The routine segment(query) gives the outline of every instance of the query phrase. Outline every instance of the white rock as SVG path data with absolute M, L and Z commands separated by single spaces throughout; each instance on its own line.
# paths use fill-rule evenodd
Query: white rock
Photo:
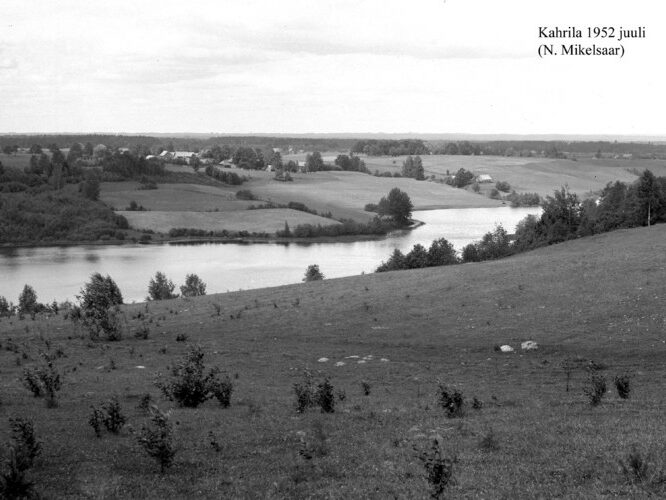
M 361 360 L 357 361 L 357 364 L 364 364 L 367 362 L 364 360 Z
M 389 359 L 385 358 L 381 358 L 380 361 L 381 362 L 389 362 Z
M 360 357 L 357 355 L 351 355 L 346 357 L 348 359 L 357 359 Z
M 529 340 L 521 343 L 521 349 L 524 350 L 530 351 L 531 350 L 537 350 L 538 348 L 538 344 L 534 341 Z
M 500 347 L 500 351 L 504 353 L 507 353 L 514 352 L 514 349 L 509 345 L 501 345 Z
M 318 359 L 318 362 L 322 363 L 330 361 L 329 360 L 329 358 L 323 357 Z
M 342 361 L 339 361 L 335 363 L 335 366 L 340 367 L 340 366 L 344 366 L 346 363 Z
M 136 367 L 135 365 L 135 368 L 140 369 L 145 369 L 145 366 L 141 365 L 137 365 Z

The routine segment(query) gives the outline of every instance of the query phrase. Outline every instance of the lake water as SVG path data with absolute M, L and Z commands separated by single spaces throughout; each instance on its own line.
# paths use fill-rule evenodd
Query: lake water
M 338 243 L 285 244 L 271 243 L 246 244 L 234 243 L 221 243 L 182 245 L 168 245 L 82 246 L 0 249 L 0 295 L 15 303 L 25 283 L 30 284 L 36 291 L 40 302 L 72 300 L 92 273 L 97 272 L 110 275 L 118 285 L 126 302 L 141 301 L 146 297 L 148 283 L 157 271 L 163 271 L 179 287 L 184 281 L 186 274 L 195 273 L 207 284 L 207 293 L 213 293 L 274 286 L 300 282 L 308 265 L 317 263 L 327 279 L 371 272 L 397 248 L 406 253 L 416 242 L 428 247 L 433 240 L 444 237 L 459 250 L 465 245 L 480 238 L 499 222 L 511 233 L 519 221 L 529 214 L 540 214 L 540 207 L 518 208 L 490 208 L 432 210 L 414 212 L 413 218 L 426 224 L 412 231 L 398 231 L 381 240 Z

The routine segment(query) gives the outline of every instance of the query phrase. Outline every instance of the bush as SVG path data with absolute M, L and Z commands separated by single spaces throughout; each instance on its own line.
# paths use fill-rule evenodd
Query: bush
M 495 187 L 498 191 L 505 192 L 507 193 L 511 191 L 511 187 L 509 183 L 504 181 L 500 181 L 496 182 Z
M 607 390 L 607 385 L 606 380 L 604 376 L 598 373 L 592 373 L 589 381 L 590 385 L 584 389 L 584 393 L 588 398 L 590 402 L 591 406 L 595 406 L 599 405 Z
M 186 277 L 185 284 L 180 287 L 181 295 L 184 297 L 188 297 L 201 296 L 206 295 L 206 284 L 195 274 L 188 274 Z
M 126 422 L 126 418 L 122 413 L 118 399 L 114 396 L 113 398 L 102 404 L 103 416 L 103 421 L 104 425 L 108 431 L 114 434 L 118 434 Z
M 47 357 L 49 356 L 44 356 L 45 361 L 41 366 L 31 369 L 27 367 L 24 371 L 24 383 L 28 389 L 32 392 L 35 397 L 45 397 L 47 407 L 51 408 L 57 406 L 57 393 L 61 387 L 60 375 L 52 360 Z
M 318 264 L 313 264 L 308 266 L 306 270 L 305 275 L 302 281 L 308 282 L 313 281 L 324 280 L 324 275 L 320 270 Z
M 155 277 L 150 279 L 148 290 L 149 295 L 146 300 L 162 300 L 175 298 L 179 295 L 173 293 L 175 286 L 172 281 L 167 279 L 167 278 L 162 272 L 158 271 L 155 275 Z
M 144 425 L 137 438 L 138 442 L 150 456 L 156 459 L 160 466 L 160 470 L 163 474 L 166 469 L 172 465 L 177 450 L 174 443 L 173 434 L 173 426 L 169 419 L 169 414 L 161 411 L 158 407 L 153 405 L 149 408 L 151 413 L 150 420 L 152 425 L 148 426 Z
M 296 410 L 298 413 L 302 413 L 310 407 L 314 406 L 315 402 L 315 392 L 313 387 L 312 376 L 310 370 L 305 370 L 303 375 L 304 379 L 302 383 L 295 383 L 293 387 L 296 397 Z
M 249 190 L 245 189 L 236 192 L 236 198 L 240 200 L 255 200 L 257 199 L 255 195 Z
M 227 375 L 223 380 L 219 380 L 214 383 L 212 387 L 212 391 L 214 396 L 218 401 L 223 408 L 228 408 L 230 405 L 231 396 L 233 391 L 233 384 Z
M 363 393 L 365 396 L 369 396 L 371 391 L 371 387 L 369 383 L 365 381 L 362 381 L 361 384 L 363 392 Z
M 624 375 L 619 375 L 614 378 L 614 383 L 619 397 L 623 399 L 628 399 L 630 394 L 631 388 L 630 384 L 631 380 L 630 376 L 627 374 L 622 374 Z
M 370 212 L 378 212 L 378 204 L 374 203 L 369 203 L 364 206 L 364 210 Z
M 221 382 L 218 377 L 221 371 L 217 368 L 210 369 L 206 375 L 203 360 L 204 354 L 201 346 L 191 346 L 188 353 L 171 368 L 171 380 L 165 382 L 158 379 L 155 384 L 169 400 L 175 401 L 181 406 L 194 408 L 220 393 Z
M 463 417 L 465 413 L 464 408 L 464 398 L 462 392 L 458 391 L 457 389 L 451 390 L 442 384 L 439 384 L 438 403 L 446 412 L 447 418 Z
M 321 409 L 322 413 L 333 413 L 335 410 L 335 404 L 334 389 L 330 382 L 328 378 L 325 378 L 318 386 L 316 397 L 317 403 Z
M 9 420 L 12 430 L 12 437 L 10 442 L 7 446 L 8 453 L 0 475 L 0 498 L 14 499 L 33 498 L 32 483 L 25 474 L 33 467 L 35 460 L 41 452 L 41 444 L 35 437 L 33 422 L 28 419 L 17 418 Z
M 456 457 L 449 458 L 445 456 L 441 445 L 442 437 L 436 437 L 431 445 L 429 449 L 419 452 L 417 458 L 422 462 L 426 472 L 426 476 L 430 489 L 430 497 L 436 499 L 442 498 L 447 487 L 456 483 L 453 474 L 453 466 L 457 461 Z

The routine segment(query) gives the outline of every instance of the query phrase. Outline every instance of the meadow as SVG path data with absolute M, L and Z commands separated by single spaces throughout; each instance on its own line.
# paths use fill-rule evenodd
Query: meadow
M 44 449 L 30 474 L 37 492 L 48 498 L 425 498 L 430 494 L 426 471 L 418 457 L 438 437 L 445 456 L 453 459 L 452 477 L 444 493 L 451 498 L 661 498 L 666 494 L 665 333 L 666 224 L 652 227 L 617 231 L 547 247 L 502 260 L 429 269 L 391 272 L 195 298 L 183 298 L 121 306 L 125 336 L 116 342 L 90 340 L 85 329 L 60 315 L 0 319 L 0 400 L 0 443 L 9 439 L 9 417 L 29 416 Z M 182 408 L 163 398 L 154 384 L 193 343 L 203 347 L 205 364 L 226 370 L 235 386 L 229 409 L 212 400 L 195 409 Z M 172 416 L 178 449 L 173 466 L 160 475 L 159 466 L 137 445 L 136 434 L 148 417 L 139 404 L 146 393 Z M 56 408 L 47 408 L 22 385 L 23 370 L 38 365 L 41 352 L 51 352 L 64 379 Z M 323 413 L 315 408 L 298 414 L 294 389 L 307 367 L 317 383 L 328 377 L 336 393 L 334 413 Z M 116 395 L 128 422 L 118 435 L 104 433 L 99 439 L 87 423 L 92 408 Z M 438 383 L 464 393 L 464 415 L 450 419 L 438 403 Z M 605 376 L 609 387 L 598 407 L 583 393 L 590 386 L 590 375 Z M 619 374 L 629 374 L 632 388 L 629 399 L 619 398 L 611 380 Z M 648 463 L 643 476 L 621 470 L 634 451 Z M 520 342 L 537 341 L 538 350 L 521 352 Z M 516 349 L 512 354 L 495 350 L 504 343 Z
M 259 210 L 247 210 L 204 212 L 188 211 L 117 211 L 117 213 L 126 217 L 131 227 L 140 230 L 146 229 L 168 234 L 171 228 L 202 229 L 200 230 L 219 232 L 226 230 L 230 232 L 240 231 L 255 232 L 264 232 L 274 236 L 276 231 L 285 229 L 285 222 L 292 228 L 302 224 L 338 225 L 339 222 L 304 212 L 291 209 L 263 209 Z
M 518 192 L 535 192 L 544 197 L 563 186 L 568 185 L 570 191 L 582 195 L 601 190 L 606 184 L 617 180 L 632 183 L 643 170 L 649 169 L 657 176 L 666 175 L 666 163 L 662 160 L 627 160 L 580 158 L 575 161 L 567 159 L 517 157 L 447 155 L 425 155 L 422 159 L 426 177 L 433 175 L 440 178 L 449 173 L 453 175 L 461 168 L 472 171 L 475 175 L 488 174 L 495 181 L 506 181 Z M 367 167 L 371 172 L 400 172 L 405 157 L 363 157 Z M 494 183 L 482 186 L 482 188 L 494 188 Z

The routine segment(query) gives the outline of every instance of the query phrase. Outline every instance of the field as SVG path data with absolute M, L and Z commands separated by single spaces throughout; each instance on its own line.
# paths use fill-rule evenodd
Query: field
M 90 342 L 83 328 L 61 318 L 0 319 L 2 382 L 0 389 L 0 443 L 8 440 L 8 417 L 31 416 L 44 449 L 30 477 L 45 498 L 428 498 L 426 471 L 416 455 L 430 446 L 433 436 L 441 436 L 445 456 L 456 457 L 447 498 L 663 498 L 666 493 L 666 419 L 666 354 L 664 290 L 666 275 L 666 225 L 617 232 L 581 239 L 493 262 L 369 275 L 258 290 L 123 306 L 123 313 L 132 332 L 145 325 L 150 333 L 144 341 L 128 333 L 118 342 Z M 230 408 L 223 409 L 213 400 L 196 409 L 181 408 L 161 397 L 152 381 L 186 351 L 189 343 L 202 345 L 205 364 L 226 369 L 235 385 Z M 178 447 L 174 465 L 163 474 L 138 445 L 134 434 L 148 418 L 136 405 L 147 392 L 162 409 L 170 409 Z M 54 363 L 64 376 L 58 407 L 49 409 L 22 385 L 23 370 L 38 364 L 40 351 L 61 352 Z M 296 412 L 293 386 L 308 366 L 318 383 L 326 375 L 345 400 L 336 399 L 335 413 Z M 116 394 L 129 423 L 119 434 L 96 437 L 87 423 L 91 405 L 98 405 Z M 462 418 L 447 418 L 437 402 L 438 382 L 463 392 L 467 404 Z M 590 366 L 607 379 L 610 387 L 599 406 L 592 407 L 582 390 L 589 386 Z M 619 465 L 634 450 L 649 463 L 644 477 L 623 474 Z M 614 375 L 631 374 L 630 399 L 619 399 L 612 382 Z M 536 340 L 537 351 L 520 352 L 520 341 Z M 504 354 L 493 349 L 497 344 L 510 344 L 517 352 Z M 565 362 L 572 365 L 568 392 Z M 474 396 L 483 404 L 479 410 L 470 406 Z M 178 334 L 185 334 L 188 342 L 176 342 Z
M 472 208 L 501 206 L 501 202 L 496 201 L 442 184 L 405 178 L 387 178 L 352 172 L 329 171 L 306 174 L 294 174 L 294 182 L 279 182 L 269 179 L 247 184 L 249 189 L 263 199 L 284 203 L 292 200 L 301 202 L 321 212 L 332 212 L 334 217 L 351 218 L 358 220 L 370 218 L 375 215 L 362 210 L 367 203 L 376 203 L 393 188 L 397 187 L 408 194 L 416 209 L 441 208 Z
M 187 228 L 200 229 L 208 231 L 234 231 L 265 232 L 273 234 L 277 231 L 284 229 L 286 221 L 292 229 L 300 224 L 308 224 L 335 225 L 339 222 L 304 212 L 290 209 L 262 209 L 260 210 L 226 211 L 216 212 L 174 211 L 118 211 L 117 213 L 126 217 L 131 227 L 138 229 L 150 229 L 157 232 L 168 233 L 171 228 Z
M 437 155 L 427 155 L 422 157 L 426 177 L 430 175 L 441 177 L 449 173 L 454 174 L 461 168 L 472 171 L 475 175 L 488 174 L 496 181 L 509 182 L 513 189 L 519 192 L 535 192 L 543 196 L 549 195 L 566 184 L 571 191 L 581 195 L 602 189 L 607 183 L 618 180 L 629 183 L 633 182 L 644 169 L 649 169 L 657 176 L 666 175 L 666 162 L 662 160 L 622 160 L 582 158 L 576 161 L 559 159 L 481 156 Z M 365 162 L 370 171 L 391 172 L 400 172 L 405 157 L 364 157 Z M 485 186 L 494 188 L 494 183 Z
M 248 206 L 269 202 L 285 205 L 292 201 L 300 202 L 320 213 L 330 213 L 337 218 L 349 218 L 359 221 L 370 220 L 376 214 L 363 210 L 367 203 L 376 203 L 395 186 L 408 193 L 416 209 L 439 208 L 461 208 L 501 206 L 501 202 L 439 183 L 417 181 L 405 178 L 383 178 L 352 172 L 322 172 L 306 174 L 293 174 L 293 182 L 275 181 L 273 173 L 261 171 L 240 172 L 252 178 L 240 186 L 209 186 L 180 183 L 160 184 L 153 190 L 138 190 L 138 182 L 103 183 L 100 199 L 127 217 L 133 227 L 151 229 L 159 231 L 173 227 L 191 227 L 217 231 L 223 225 L 223 229 L 258 231 L 282 229 L 284 225 L 284 217 L 280 221 L 277 228 L 274 214 L 289 214 L 287 220 L 292 228 L 292 220 L 296 223 L 332 224 L 331 219 L 315 218 L 307 213 L 296 215 L 292 212 L 248 211 Z M 242 189 L 251 191 L 258 199 L 253 201 L 235 199 L 235 193 Z M 134 201 L 152 212 L 127 212 L 121 211 Z
M 100 199 L 106 204 L 118 210 L 122 210 L 133 201 L 149 210 L 164 211 L 228 211 L 245 210 L 248 206 L 260 203 L 251 201 L 236 199 L 235 194 L 242 187 L 236 186 L 228 187 L 218 187 L 193 184 L 178 183 L 170 184 L 159 184 L 158 189 L 148 190 L 138 190 L 139 182 L 108 182 L 103 184 Z

